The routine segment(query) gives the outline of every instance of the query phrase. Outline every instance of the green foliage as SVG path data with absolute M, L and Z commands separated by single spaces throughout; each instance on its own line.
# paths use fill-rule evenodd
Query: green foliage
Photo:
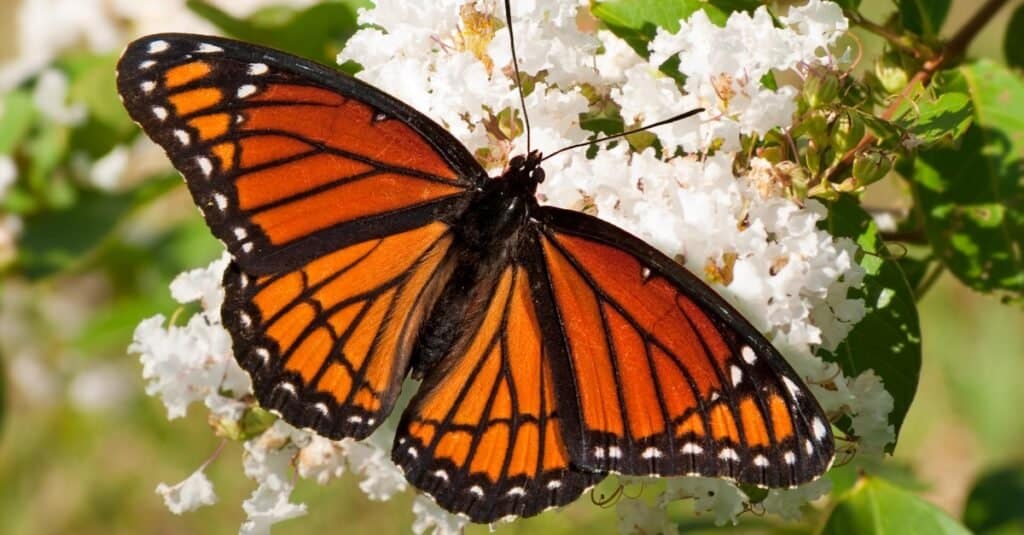
M 998 534 L 1007 535 L 1024 533 L 1024 469 L 1024 465 L 1018 464 L 997 469 L 983 475 L 970 492 L 964 511 L 964 524 L 973 532 L 979 535 Z
M 88 190 L 81 191 L 75 203 L 55 211 L 38 214 L 26 218 L 25 232 L 21 239 L 19 264 L 23 274 L 31 278 L 45 277 L 73 267 L 98 245 L 130 212 L 153 199 L 180 181 L 177 177 L 169 177 L 162 180 L 152 180 L 128 192 L 110 194 Z
M 356 12 L 359 7 L 368 7 L 372 4 L 367 0 L 343 0 L 323 2 L 302 10 L 279 6 L 266 7 L 246 19 L 239 19 L 203 0 L 188 0 L 187 6 L 196 13 L 216 25 L 229 36 L 287 51 L 300 56 L 316 60 L 326 65 L 335 65 L 335 59 L 346 41 L 357 29 Z
M 926 38 L 933 38 L 938 35 L 947 16 L 951 5 L 951 0 L 898 0 L 898 4 L 901 21 L 905 29 Z
M 608 29 L 627 42 L 639 54 L 645 57 L 649 56 L 648 46 L 655 36 L 659 27 L 673 33 L 678 32 L 680 28 L 680 22 L 699 10 L 704 10 L 715 24 L 724 24 L 728 14 L 711 3 L 698 0 L 684 0 L 673 2 L 664 2 L 657 0 L 612 0 L 595 3 L 592 7 L 592 13 L 606 25 Z
M 983 292 L 1002 291 L 1020 298 L 1024 293 L 1024 184 L 1021 180 L 1024 139 L 1018 134 L 1024 130 L 1024 108 L 1011 104 L 1024 100 L 1024 83 L 1018 75 L 988 60 L 962 66 L 946 77 L 950 85 L 962 85 L 973 101 L 974 121 L 956 147 L 937 147 L 923 150 L 915 161 L 913 171 L 914 191 L 924 219 L 924 228 L 939 260 L 966 285 Z
M 839 363 L 847 376 L 856 376 L 867 370 L 872 370 L 882 378 L 885 388 L 894 398 L 894 408 L 888 418 L 898 434 L 916 392 L 921 366 L 921 336 L 914 294 L 897 262 L 892 259 L 874 221 L 853 197 L 845 195 L 830 205 L 829 218 L 824 224 L 833 235 L 853 239 L 863 251 L 857 261 L 865 271 L 864 285 L 851 291 L 852 296 L 864 299 L 867 313 L 834 352 L 821 351 L 818 355 L 826 360 Z M 853 433 L 846 422 L 839 425 L 848 433 Z
M 971 533 L 936 507 L 907 491 L 878 478 L 864 477 L 854 487 L 839 499 L 822 531 L 822 535 L 858 535 L 870 533 L 876 535 L 966 535 Z
M 1003 52 L 1009 66 L 1018 69 L 1024 68 L 1024 3 L 1016 7 L 1010 19 L 1003 42 Z

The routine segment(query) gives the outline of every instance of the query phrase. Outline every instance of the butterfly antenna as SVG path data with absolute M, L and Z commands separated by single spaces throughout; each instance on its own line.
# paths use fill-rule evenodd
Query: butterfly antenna
M 654 123 L 619 133 L 567 146 L 545 156 L 541 161 L 542 162 L 556 155 L 569 150 L 590 145 L 626 136 L 684 119 L 704 111 L 704 108 L 696 108 L 680 114 Z
M 526 132 L 527 148 L 527 154 L 530 154 L 531 144 L 531 131 L 530 124 L 525 102 L 525 98 L 522 86 L 516 51 L 514 35 L 512 24 L 511 15 L 510 0 L 505 0 L 504 4 L 507 24 L 508 26 L 513 66 L 522 109 Z

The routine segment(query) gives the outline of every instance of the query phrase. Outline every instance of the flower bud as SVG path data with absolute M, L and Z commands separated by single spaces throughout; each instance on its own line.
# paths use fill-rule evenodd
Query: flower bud
M 885 90 L 891 93 L 896 93 L 901 91 L 906 87 L 909 82 L 910 77 L 904 65 L 898 52 L 893 50 L 889 50 L 879 57 L 875 64 L 875 74 L 881 84 Z
M 846 110 L 840 112 L 830 126 L 831 136 L 831 144 L 836 153 L 842 154 L 854 148 L 864 136 L 865 130 L 865 126 L 863 121 L 856 113 Z
M 837 74 L 831 70 L 821 69 L 816 69 L 810 73 L 805 81 L 803 88 L 803 96 L 805 100 L 810 108 L 817 108 L 825 106 L 832 103 L 838 96 L 839 90 L 839 80 Z
M 862 187 L 875 182 L 886 176 L 892 167 L 892 160 L 880 151 L 874 150 L 870 150 L 857 155 L 854 160 L 852 174 L 858 185 Z

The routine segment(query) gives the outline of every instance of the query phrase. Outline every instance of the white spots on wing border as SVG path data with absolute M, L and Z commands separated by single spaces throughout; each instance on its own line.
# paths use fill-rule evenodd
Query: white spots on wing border
M 816 417 L 812 420 L 812 431 L 816 440 L 821 441 L 827 434 L 827 430 L 820 418 Z
M 730 448 L 723 448 L 720 452 L 718 457 L 723 460 L 730 461 L 738 462 L 740 459 L 738 453 L 734 449 Z
M 663 455 L 661 450 L 657 448 L 653 447 L 647 447 L 641 454 L 642 459 L 650 459 L 659 458 Z
M 265 74 L 269 71 L 269 67 L 263 63 L 253 63 L 248 66 L 248 71 L 247 71 L 249 75 L 257 76 Z
M 221 52 L 224 50 L 220 47 L 212 44 L 206 43 L 200 43 L 195 51 L 198 53 L 216 53 Z
M 150 54 L 154 54 L 163 52 L 169 49 L 170 46 L 168 42 L 163 40 L 157 40 L 150 42 L 147 51 Z
M 703 453 L 703 448 L 699 445 L 695 443 L 691 442 L 684 444 L 680 450 L 681 453 L 691 455 L 697 455 Z
M 197 164 L 205 177 L 209 177 L 211 175 L 213 168 L 212 163 L 208 157 L 202 156 L 197 156 L 196 159 Z
M 756 354 L 752 348 L 748 346 L 743 346 L 741 349 L 741 355 L 744 361 L 748 364 L 752 365 L 756 362 L 757 358 Z

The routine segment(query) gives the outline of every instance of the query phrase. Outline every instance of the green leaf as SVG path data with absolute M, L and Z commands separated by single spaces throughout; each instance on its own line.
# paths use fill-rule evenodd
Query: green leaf
M 897 262 L 891 259 L 872 218 L 852 196 L 842 196 L 830 206 L 830 215 L 825 223 L 832 236 L 852 238 L 863 251 L 857 261 L 866 272 L 862 288 L 851 289 L 850 297 L 863 299 L 866 307 L 866 315 L 852 330 L 835 352 L 819 351 L 819 356 L 828 361 L 839 363 L 846 375 L 855 376 L 870 369 L 883 379 L 885 390 L 894 397 L 894 407 L 889 417 L 898 437 L 901 426 L 916 392 L 921 366 L 921 339 L 917 310 L 913 292 Z
M 98 245 L 110 233 L 126 214 L 180 182 L 175 176 L 158 180 L 150 180 L 133 190 L 121 193 L 110 194 L 91 190 L 83 191 L 74 204 L 60 210 L 41 213 L 25 218 L 24 231 L 19 246 L 19 264 L 25 275 L 31 278 L 42 278 L 73 266 Z
M 1024 464 L 997 469 L 986 474 L 975 484 L 968 497 L 964 512 L 964 524 L 976 534 L 1024 534 L 1024 510 L 1021 506 L 1024 502 Z
M 899 0 L 899 12 L 904 28 L 924 37 L 934 37 L 938 35 L 949 12 L 951 0 Z
M 707 0 L 707 3 L 728 14 L 735 12 L 742 12 L 751 13 L 764 3 L 760 0 Z
M 88 111 L 87 120 L 71 131 L 70 146 L 95 158 L 103 156 L 119 144 L 129 141 L 136 134 L 137 129 L 125 111 L 118 97 L 115 78 L 115 67 L 118 55 L 79 54 L 62 59 L 62 63 L 70 78 L 69 97 L 71 101 L 84 103 Z
M 0 107 L 0 154 L 10 154 L 28 133 L 36 117 L 36 111 L 30 95 L 27 91 L 20 90 L 11 92 L 3 97 L 3 101 Z
M 1024 3 L 1016 8 L 1011 16 L 1010 21 L 1007 28 L 1003 45 L 1005 57 L 1009 66 L 1019 69 L 1024 68 Z
M 698 10 L 704 10 L 714 24 L 723 26 L 729 14 L 710 3 L 699 0 L 678 0 L 667 2 L 660 0 L 609 0 L 595 3 L 591 7 L 592 14 L 605 23 L 614 34 L 623 39 L 639 54 L 644 57 L 649 57 L 648 45 L 655 37 L 658 27 L 674 33 L 680 30 L 680 21 L 688 18 Z
M 940 142 L 950 143 L 958 139 L 962 136 L 973 121 L 973 107 L 969 97 L 966 93 L 953 92 L 941 94 L 937 100 L 925 100 L 918 102 L 919 113 L 916 120 L 911 124 L 906 125 L 909 131 L 916 135 L 919 139 L 929 144 Z
M 276 48 L 332 66 L 336 64 L 336 57 L 349 37 L 358 29 L 356 14 L 358 7 L 370 7 L 370 0 L 350 0 L 323 2 L 303 10 L 297 10 L 281 6 L 266 8 L 255 13 L 247 19 L 238 19 L 204 0 L 188 0 L 187 5 L 192 11 L 216 25 L 230 36 Z
M 963 66 L 959 69 L 974 106 L 974 123 L 961 138 L 959 148 L 935 147 L 921 152 L 915 161 L 913 172 L 914 192 L 924 215 L 925 230 L 938 258 L 965 284 L 981 292 L 1004 291 L 1024 296 L 1024 162 L 1024 109 L 1014 103 L 1024 102 L 1024 81 L 1006 68 L 986 60 Z
M 840 498 L 822 531 L 822 535 L 859 535 L 863 534 L 884 535 L 969 535 L 970 532 L 935 506 L 907 491 L 878 478 L 864 477 L 853 488 Z

